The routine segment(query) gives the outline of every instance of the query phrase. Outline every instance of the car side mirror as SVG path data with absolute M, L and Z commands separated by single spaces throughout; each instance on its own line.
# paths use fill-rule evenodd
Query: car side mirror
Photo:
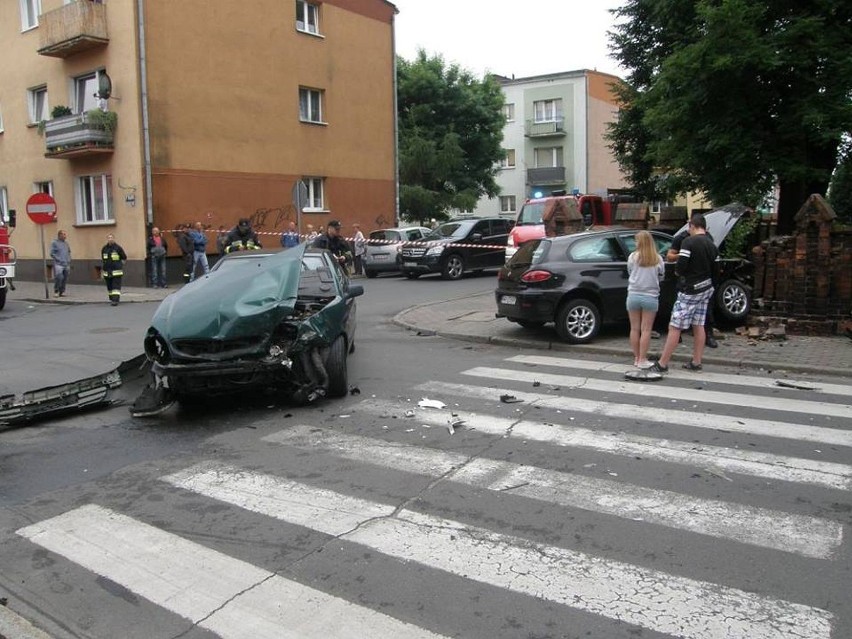
M 481 233 L 475 233 L 471 235 L 471 240 L 475 242 L 481 241 L 483 237 Z
M 347 293 L 347 297 L 352 298 L 360 296 L 364 294 L 364 289 L 362 285 L 350 285 Z

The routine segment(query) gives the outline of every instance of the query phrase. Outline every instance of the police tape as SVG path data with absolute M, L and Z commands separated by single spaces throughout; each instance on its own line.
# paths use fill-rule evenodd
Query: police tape
M 413 240 L 390 240 L 372 239 L 364 238 L 361 242 L 367 245 L 381 246 L 385 245 L 389 246 L 394 245 L 398 246 L 400 251 L 404 248 L 409 247 L 420 247 L 433 248 L 437 247 L 456 248 L 471 248 L 495 250 L 503 250 L 507 245 L 473 243 L 451 242 L 446 242 L 442 240 L 421 241 Z M 256 236 L 270 236 L 281 237 L 283 232 L 255 231 Z M 300 242 L 314 239 L 322 234 L 299 234 Z M 353 237 L 342 237 L 340 238 L 354 245 L 358 240 Z M 180 230 L 162 231 L 176 235 Z M 215 229 L 205 229 L 204 232 L 217 233 Z

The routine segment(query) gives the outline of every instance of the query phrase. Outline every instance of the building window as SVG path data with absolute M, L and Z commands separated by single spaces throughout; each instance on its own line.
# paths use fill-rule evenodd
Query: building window
M 80 113 L 99 108 L 99 98 L 95 97 L 99 90 L 100 70 L 85 75 L 74 78 L 74 113 Z
M 503 105 L 503 113 L 504 117 L 507 122 L 511 122 L 515 120 L 515 105 L 512 103 L 508 103 Z
M 0 186 L 0 220 L 3 224 L 7 224 L 9 220 L 8 213 L 8 205 L 7 188 L 4 186 Z
M 319 5 L 301 0 L 296 0 L 296 29 L 300 31 L 315 34 L 319 34 Z
M 319 90 L 306 88 L 299 88 L 300 120 L 306 122 L 322 123 L 322 104 L 323 92 Z
M 38 18 L 41 13 L 41 0 L 20 0 L 21 18 L 22 30 L 27 30 L 38 26 Z
M 28 99 L 28 104 L 30 123 L 35 124 L 48 119 L 48 98 L 46 85 L 29 89 L 27 93 Z
M 53 196 L 53 185 L 52 181 L 45 181 L 41 182 L 35 182 L 33 185 L 33 193 L 45 193 Z
M 563 167 L 563 151 L 562 147 L 544 147 L 535 149 L 534 155 L 536 168 Z
M 553 99 L 549 100 L 536 101 L 533 103 L 534 109 L 534 122 L 552 122 L 561 119 L 563 114 L 562 109 L 562 99 Z
M 85 176 L 79 177 L 76 182 L 77 192 L 77 219 L 79 224 L 88 224 L 110 222 L 114 221 L 112 205 L 111 175 L 103 175 Z
M 302 179 L 307 188 L 307 205 L 303 210 L 312 211 L 322 211 L 326 210 L 324 196 L 324 178 L 316 177 L 306 177 Z
M 500 168 L 505 169 L 515 168 L 515 149 L 504 149 L 504 155 L 500 162 Z
M 500 196 L 500 209 L 501 213 L 516 212 L 516 196 L 512 195 L 510 196 Z

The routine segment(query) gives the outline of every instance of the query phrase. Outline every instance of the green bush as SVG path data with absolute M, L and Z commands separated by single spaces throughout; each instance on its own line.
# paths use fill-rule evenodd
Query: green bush
M 747 256 L 747 251 L 752 248 L 753 238 L 759 222 L 759 217 L 756 215 L 740 218 L 726 238 L 722 246 L 721 257 L 725 259 L 736 258 L 742 258 Z
M 53 107 L 51 111 L 51 118 L 57 118 L 69 115 L 72 115 L 72 110 L 67 106 L 62 105 L 58 105 Z

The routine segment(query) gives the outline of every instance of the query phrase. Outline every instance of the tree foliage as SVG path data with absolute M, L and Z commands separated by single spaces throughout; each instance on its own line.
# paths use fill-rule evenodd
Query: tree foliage
M 825 194 L 838 157 L 838 147 L 843 134 L 852 130 L 852 3 L 845 0 L 628 0 L 614 12 L 618 22 L 610 35 L 612 52 L 629 74 L 620 92 L 623 110 L 610 132 L 611 146 L 622 168 L 647 197 L 664 197 L 700 189 L 718 204 L 736 200 L 757 206 L 776 182 L 780 185 L 779 232 L 792 231 L 793 216 L 811 193 Z
M 501 140 L 505 121 L 502 114 L 503 98 L 499 85 L 488 76 L 481 81 L 456 65 L 446 65 L 441 56 L 429 56 L 422 49 L 411 63 L 401 58 L 397 60 L 399 143 L 400 207 L 404 216 L 423 221 L 432 218 L 445 219 L 450 208 L 471 211 L 481 196 L 494 197 L 500 191 L 495 180 L 497 162 L 502 158 Z
M 847 139 L 841 154 L 841 159 L 832 178 L 828 194 L 828 200 L 841 222 L 852 225 L 852 140 Z

